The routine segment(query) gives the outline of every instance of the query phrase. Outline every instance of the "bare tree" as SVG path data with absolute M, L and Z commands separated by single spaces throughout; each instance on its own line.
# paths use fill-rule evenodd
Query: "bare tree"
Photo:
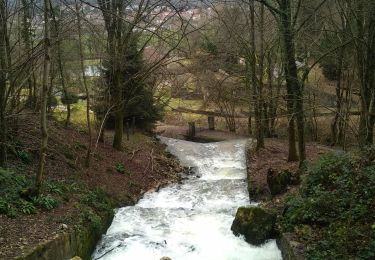
M 7 40 L 8 36 L 7 23 L 8 23 L 7 18 L 6 1 L 0 1 L 0 166 L 5 167 L 7 159 L 7 125 L 5 115 L 6 106 L 7 102 L 7 75 L 8 71 L 7 54 Z
M 86 94 L 86 114 L 87 126 L 89 137 L 89 142 L 86 155 L 85 162 L 85 166 L 88 167 L 90 166 L 91 155 L 92 145 L 92 131 L 90 115 L 90 106 L 91 102 L 90 94 L 85 73 L 84 60 L 83 46 L 82 39 L 81 13 L 81 9 L 77 1 L 76 0 L 76 13 L 77 17 L 78 39 L 79 48 L 80 64 L 80 68 L 81 70 L 83 83 Z
M 41 94 L 41 103 L 40 110 L 41 108 L 40 116 L 41 138 L 40 150 L 39 155 L 39 163 L 35 181 L 35 190 L 36 194 L 39 194 L 41 190 L 43 176 L 44 174 L 44 169 L 47 150 L 48 139 L 47 116 L 47 102 L 49 87 L 50 59 L 50 51 L 51 47 L 50 40 L 50 4 L 49 0 L 44 0 L 44 51 L 43 70 Z

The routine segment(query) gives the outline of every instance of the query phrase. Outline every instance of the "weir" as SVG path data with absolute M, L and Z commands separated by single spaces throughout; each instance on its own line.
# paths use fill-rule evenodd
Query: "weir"
M 216 260 L 241 260 L 245 259 L 262 260 L 274 260 L 283 259 L 274 239 L 259 247 L 253 246 L 245 242 L 243 238 L 234 236 L 230 228 L 238 207 L 251 205 L 246 188 L 245 140 L 238 140 L 205 144 L 160 137 L 161 141 L 167 145 L 167 149 L 178 158 L 183 166 L 192 168 L 191 174 L 184 176 L 182 183 L 170 185 L 157 192 L 148 193 L 134 206 L 118 209 L 112 224 L 98 245 L 91 259 L 104 259 L 108 260 L 125 259 L 158 260 L 163 257 L 169 257 L 174 260 L 191 260 L 195 259 Z

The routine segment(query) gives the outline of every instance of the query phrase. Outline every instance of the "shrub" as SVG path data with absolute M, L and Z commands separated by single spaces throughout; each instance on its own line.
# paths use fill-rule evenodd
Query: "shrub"
M 78 95 L 72 93 L 68 93 L 68 94 L 62 96 L 61 99 L 62 104 L 66 105 L 69 104 L 73 104 L 77 103 L 79 99 Z
M 302 225 L 307 225 L 314 228 L 316 232 L 315 239 L 309 243 L 307 259 L 328 259 L 351 258 L 372 259 L 374 232 L 371 227 L 375 222 L 375 163 L 371 159 L 372 149 L 367 149 L 357 153 L 349 153 L 333 152 L 323 156 L 316 162 L 308 168 L 308 173 L 304 178 L 299 193 L 290 197 L 286 202 L 283 216 L 281 221 L 284 231 L 292 232 Z
M 62 195 L 64 190 L 65 190 L 64 186 L 63 185 L 56 182 L 47 182 L 45 186 L 46 186 L 46 190 L 51 193 L 56 193 L 54 194 Z
M 0 214 L 5 214 L 11 217 L 15 217 L 17 214 L 17 212 L 25 213 L 26 214 L 33 213 L 35 209 L 33 209 L 21 199 L 19 195 L 21 191 L 27 189 L 31 185 L 31 181 L 24 176 L 15 173 L 9 170 L 0 168 Z
M 112 205 L 111 201 L 109 197 L 103 190 L 99 189 L 98 189 L 94 191 L 91 191 L 87 193 L 81 197 L 81 203 L 82 203 L 96 210 L 101 211 L 105 211 L 112 210 Z
M 125 174 L 126 172 L 125 166 L 121 163 L 116 163 L 115 167 L 116 171 L 122 174 Z
M 50 210 L 58 206 L 58 200 L 49 194 L 25 199 L 23 195 L 33 184 L 31 179 L 27 177 L 12 171 L 3 169 L 0 168 L 0 214 L 4 214 L 10 217 L 15 217 L 20 214 L 24 214 L 27 215 L 36 213 L 38 209 Z M 46 190 L 55 193 L 59 195 L 63 192 L 59 186 L 51 182 L 46 182 Z
M 28 215 L 37 213 L 36 212 L 36 208 L 33 204 L 33 203 L 27 201 L 22 199 L 21 199 L 17 201 L 18 207 L 19 209 L 22 213 Z
M 81 215 L 80 218 L 81 225 L 86 226 L 88 221 L 90 223 L 93 225 L 93 227 L 97 232 L 101 230 L 102 226 L 102 224 L 101 217 L 94 212 L 90 209 L 85 209 Z
M 48 96 L 47 103 L 47 107 L 49 108 L 53 108 L 57 106 L 58 105 L 58 101 L 56 97 L 54 96 L 50 96 L 52 95 Z
M 26 164 L 30 164 L 32 162 L 32 158 L 31 154 L 25 151 L 18 151 L 18 153 L 17 153 L 19 158 L 20 158 L 22 162 Z
M 52 209 L 57 207 L 58 205 L 58 201 L 51 196 L 49 195 L 41 195 L 37 197 L 34 197 L 32 200 L 33 204 L 38 206 L 46 210 L 52 210 Z

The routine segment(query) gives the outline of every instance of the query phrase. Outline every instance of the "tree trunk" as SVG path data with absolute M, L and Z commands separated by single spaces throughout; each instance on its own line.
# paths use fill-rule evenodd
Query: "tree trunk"
M 266 107 L 267 108 L 265 112 L 266 118 L 266 127 L 267 135 L 268 137 L 272 137 L 274 135 L 272 126 L 273 126 L 274 119 L 275 115 L 273 114 L 274 110 L 275 104 L 273 89 L 273 67 L 271 54 L 271 50 L 270 50 L 267 55 L 267 66 L 268 86 L 268 99 Z
M 54 12 L 51 13 L 53 19 L 56 36 L 57 48 L 57 60 L 61 83 L 64 97 L 65 97 L 67 103 L 66 106 L 67 110 L 67 114 L 65 122 L 65 126 L 67 126 L 70 124 L 71 112 L 70 98 L 71 98 L 69 94 L 66 86 L 64 70 L 62 58 L 62 54 L 61 41 L 59 33 L 59 25 L 54 14 Z M 54 9 L 50 5 L 51 10 Z
M 103 15 L 108 36 L 108 53 L 112 68 L 111 74 L 113 89 L 112 101 L 114 105 L 115 123 L 115 131 L 113 141 L 113 147 L 117 150 L 122 150 L 123 131 L 124 123 L 124 110 L 123 83 L 121 77 L 121 65 L 126 61 L 120 60 L 123 56 L 124 43 L 123 26 L 123 0 L 107 2 L 103 0 L 99 0 L 98 3 L 103 14 Z
M 374 100 L 375 102 L 375 77 L 374 73 L 375 69 L 375 17 L 374 19 L 375 11 L 375 6 L 370 6 L 371 10 L 368 10 L 368 17 L 364 17 L 363 13 L 364 11 L 364 7 L 360 1 L 357 5 L 357 11 L 360 13 L 357 15 L 358 33 L 358 39 L 360 40 L 357 44 L 358 73 L 360 77 L 361 84 L 360 88 L 361 102 L 361 110 L 359 130 L 359 144 L 362 146 L 373 144 L 373 131 L 375 120 L 373 113 L 375 110 Z
M 113 147 L 117 150 L 121 151 L 122 149 L 123 132 L 124 120 L 124 109 L 123 94 L 123 90 L 119 74 L 115 72 L 115 102 L 116 106 L 115 117 L 115 130 L 113 142 Z
M 337 62 L 337 67 L 338 67 L 337 71 L 336 94 L 336 108 L 335 115 L 333 121 L 331 125 L 331 131 L 332 145 L 340 144 L 343 141 L 342 136 L 342 127 L 344 118 L 343 117 L 343 105 L 344 91 L 342 86 L 343 78 L 343 66 L 344 62 L 345 46 L 342 46 L 339 51 Z M 345 15 L 341 15 L 341 23 L 343 27 L 341 34 L 340 39 L 342 38 L 341 44 L 346 41 L 346 19 Z
M 304 134 L 304 122 L 303 99 L 303 88 L 298 79 L 297 69 L 295 55 L 294 35 L 292 27 L 291 14 L 290 0 L 281 0 L 280 3 L 281 14 L 280 15 L 281 21 L 280 25 L 282 34 L 284 52 L 285 71 L 287 90 L 287 102 L 288 112 L 290 115 L 288 131 L 289 131 L 289 161 L 293 161 L 297 160 L 297 156 L 295 146 L 295 119 L 297 124 L 298 143 L 299 153 L 299 158 L 300 162 L 304 161 L 306 157 Z
M 86 101 L 87 101 L 86 106 L 86 114 L 87 126 L 89 137 L 89 143 L 87 149 L 85 161 L 85 166 L 88 168 L 90 165 L 91 158 L 92 142 L 92 131 L 90 117 L 90 93 L 88 88 L 84 65 L 84 57 L 82 41 L 82 32 L 81 23 L 80 8 L 77 1 L 76 2 L 76 7 L 77 23 L 78 33 L 79 49 L 80 61 L 80 65 L 82 76 L 84 86 L 87 98 Z
M 40 150 L 39 163 L 35 181 L 35 190 L 36 194 L 40 194 L 44 172 L 45 161 L 47 150 L 48 139 L 47 118 L 47 101 L 49 89 L 48 85 L 49 79 L 48 81 L 50 70 L 50 22 L 49 18 L 50 14 L 50 5 L 49 0 L 44 0 L 44 51 L 43 72 L 42 81 L 40 115 L 41 137 Z
M 26 68 L 27 77 L 28 95 L 27 105 L 29 108 L 33 108 L 35 104 L 33 103 L 35 102 L 33 94 L 33 66 L 32 55 L 33 49 L 32 51 L 31 32 L 31 16 L 30 11 L 31 7 L 31 3 L 26 0 L 22 0 L 23 15 L 22 20 L 22 38 L 25 45 L 26 54 L 28 58 L 29 63 Z
M 256 127 L 256 138 L 257 142 L 256 149 L 258 150 L 264 147 L 264 133 L 263 129 L 262 110 L 262 94 L 261 83 L 258 84 L 256 73 L 256 56 L 255 33 L 255 1 L 251 0 L 249 4 L 250 10 L 250 41 L 251 49 L 250 66 L 251 80 L 253 91 L 253 96 Z M 262 70 L 260 73 L 263 74 Z
M 7 73 L 8 69 L 7 62 L 6 37 L 7 31 L 6 9 L 5 2 L 1 0 L 0 5 L 0 10 L 1 14 L 0 19 L 0 75 L 0 167 L 6 167 L 7 155 L 7 126 L 5 117 L 5 113 L 7 100 L 6 101 L 7 91 Z

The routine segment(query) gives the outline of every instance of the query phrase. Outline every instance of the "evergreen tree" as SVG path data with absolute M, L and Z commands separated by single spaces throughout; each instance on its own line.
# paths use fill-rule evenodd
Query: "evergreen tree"
M 138 45 L 139 35 L 132 33 L 127 47 L 122 56 L 122 61 L 123 65 L 120 69 L 120 80 L 123 91 L 123 106 L 124 124 L 131 122 L 134 118 L 136 126 L 147 130 L 151 130 L 154 123 L 162 118 L 162 111 L 165 106 L 154 99 L 153 84 L 148 78 L 142 52 L 138 50 Z M 107 88 L 105 92 L 109 93 L 111 102 L 112 103 L 116 97 L 114 86 L 114 69 L 110 61 L 106 61 L 104 64 L 103 72 Z M 106 127 L 113 128 L 115 124 L 114 110 L 108 117 L 106 121 Z M 109 107 L 108 104 L 97 104 L 96 111 L 97 114 L 102 114 L 105 110 L 98 107 L 103 106 Z

